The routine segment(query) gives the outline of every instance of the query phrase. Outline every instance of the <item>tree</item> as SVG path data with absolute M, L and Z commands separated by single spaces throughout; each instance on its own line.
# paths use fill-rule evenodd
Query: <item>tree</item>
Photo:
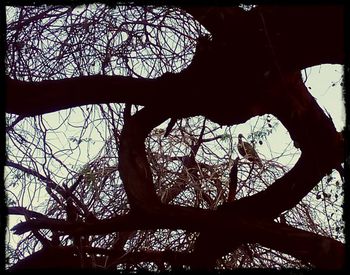
M 343 6 L 328 6 L 189 7 L 119 6 L 112 8 L 97 4 L 78 7 L 28 7 L 8 9 L 6 100 L 8 146 L 6 168 L 9 215 L 24 215 L 25 220 L 12 228 L 19 235 L 29 232 L 15 250 L 8 246 L 7 252 L 13 269 L 32 268 L 143 268 L 160 270 L 181 268 L 200 269 L 247 267 L 299 267 L 342 268 L 345 262 L 343 243 L 333 235 L 337 227 L 341 230 L 342 222 L 330 215 L 328 207 L 337 212 L 337 206 L 330 203 L 329 194 L 323 189 L 324 212 L 329 222 L 329 231 L 315 219 L 315 200 L 302 198 L 313 193 L 317 184 L 331 178 L 332 169 L 340 170 L 344 159 L 344 141 L 342 133 L 337 132 L 330 117 L 325 114 L 305 86 L 299 70 L 324 63 L 344 64 L 343 29 Z M 277 162 L 264 160 L 262 169 L 237 157 L 231 126 L 264 114 L 271 114 L 264 118 L 270 122 L 273 116 L 282 123 L 301 152 L 300 158 L 290 170 Z M 93 130 L 103 138 L 104 144 L 97 156 L 83 164 L 78 161 L 69 164 L 69 154 L 94 143 Z M 49 136 L 66 123 L 79 129 L 76 135 L 67 137 L 71 146 L 57 149 Z M 10 193 L 20 184 L 22 190 L 30 190 L 30 203 L 25 208 L 22 202 L 24 196 Z M 260 141 L 269 129 L 266 124 L 251 135 Z M 43 117 L 49 112 L 58 112 L 56 125 Z M 34 201 L 45 190 L 49 199 L 38 206 Z M 73 113 L 81 112 L 82 121 L 76 122 Z M 214 150 L 213 143 L 222 148 Z

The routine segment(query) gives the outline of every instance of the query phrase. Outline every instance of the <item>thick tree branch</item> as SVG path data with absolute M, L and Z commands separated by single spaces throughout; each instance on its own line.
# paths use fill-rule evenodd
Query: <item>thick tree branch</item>
M 251 49 L 253 42 L 259 44 L 259 55 L 264 48 L 268 49 L 270 58 L 276 58 L 275 62 L 278 62 L 278 66 L 284 71 L 290 70 L 295 71 L 323 63 L 344 64 L 344 56 L 345 52 L 344 43 L 344 5 L 339 5 L 260 5 L 248 12 L 246 12 L 239 8 L 229 7 L 205 7 L 197 8 L 184 6 L 183 9 L 189 13 L 209 30 L 215 39 L 221 40 L 234 46 L 233 50 L 237 47 L 241 49 Z M 265 42 L 265 46 L 258 43 Z
M 46 216 L 45 215 L 35 211 L 29 210 L 23 207 L 19 207 L 19 206 L 17 207 L 8 207 L 8 214 L 13 215 L 23 215 L 29 218 L 46 218 Z
M 144 211 L 153 210 L 153 207 L 160 208 L 161 204 L 160 200 L 156 194 L 153 183 L 152 174 L 146 154 L 145 147 L 145 140 L 149 132 L 155 127 L 167 118 L 167 113 L 155 112 L 147 107 L 138 112 L 132 117 L 126 120 L 120 138 L 119 163 L 119 170 L 121 178 L 123 181 L 130 205 L 132 210 Z
M 256 223 L 256 226 L 251 234 L 252 238 L 251 243 L 255 238 L 255 241 L 262 245 L 279 251 L 293 256 L 303 261 L 312 263 L 315 267 L 325 269 L 341 269 L 345 267 L 345 245 L 331 238 L 312 233 L 283 224 L 279 224 L 270 222 L 272 223 Z
M 94 76 L 85 76 L 67 79 L 57 80 L 51 80 L 39 82 L 27 82 L 16 80 L 6 77 L 6 87 L 7 91 L 6 102 L 6 112 L 27 116 L 31 116 L 83 105 L 115 102 L 128 103 L 143 105 L 151 104 L 154 99 L 162 96 L 161 90 L 158 86 L 162 86 L 162 81 L 158 79 L 137 79 L 120 76 L 105 76 L 98 75 Z
M 181 106 L 186 102 L 187 109 L 198 103 L 198 98 L 201 98 L 201 106 L 196 106 L 197 110 L 201 110 L 202 114 L 214 114 L 214 119 L 218 115 L 208 109 L 215 104 L 221 105 L 227 103 L 227 96 L 232 97 L 233 91 L 227 87 L 235 87 L 236 91 L 260 90 L 264 81 L 263 74 L 272 74 L 276 67 L 276 61 L 283 71 L 289 70 L 294 71 L 314 65 L 325 63 L 343 63 L 344 55 L 343 10 L 341 6 L 324 7 L 312 6 L 305 11 L 305 6 L 292 8 L 262 7 L 251 12 L 244 12 L 239 9 L 229 8 L 217 8 L 204 16 L 206 26 L 213 34 L 223 32 L 222 36 L 213 40 L 212 45 L 204 42 L 204 51 L 198 50 L 198 56 L 187 69 L 178 74 L 166 74 L 158 79 L 137 79 L 119 76 L 87 76 L 69 79 L 47 81 L 31 83 L 6 78 L 7 91 L 6 104 L 6 112 L 27 116 L 31 116 L 56 111 L 67 108 L 89 104 L 120 102 L 143 105 L 152 105 L 156 101 L 160 104 L 166 104 L 175 108 Z M 269 31 L 270 39 L 274 45 L 272 50 L 267 45 L 267 39 L 261 20 L 261 12 Z M 215 90 L 217 93 L 215 100 L 208 98 L 203 94 Z M 252 105 L 251 116 L 262 113 Z M 168 94 L 176 95 L 175 100 L 169 100 Z M 271 53 L 278 59 L 272 61 Z M 251 78 L 255 79 L 256 83 L 250 83 Z M 217 18 L 222 18 L 221 13 L 225 16 L 221 21 Z
M 214 251 L 219 251 L 225 247 L 225 251 L 231 251 L 237 246 L 242 243 L 257 243 L 288 254 L 305 261 L 310 262 L 317 267 L 324 268 L 340 268 L 344 265 L 345 253 L 343 244 L 330 238 L 308 232 L 285 225 L 259 219 L 250 219 L 234 218 L 218 211 L 215 215 L 213 211 L 189 208 L 165 206 L 164 213 L 156 215 L 137 215 L 131 214 L 114 218 L 109 220 L 97 221 L 93 223 L 85 223 L 79 222 L 74 224 L 54 219 L 40 219 L 27 221 L 18 225 L 14 228 L 17 233 L 23 233 L 30 230 L 44 229 L 43 228 L 62 231 L 68 234 L 79 234 L 83 235 L 104 234 L 118 231 L 122 231 L 136 229 L 157 229 L 161 228 L 176 229 L 180 228 L 192 231 L 199 231 L 206 230 L 214 235 L 219 234 L 222 242 L 216 242 L 210 249 Z M 203 248 L 202 252 L 207 254 L 209 247 Z M 192 255 L 194 262 L 197 255 Z
M 268 109 L 273 114 L 279 119 L 289 131 L 291 138 L 299 144 L 302 151 L 302 155 L 296 164 L 289 172 L 266 189 L 252 196 L 241 199 L 232 203 L 232 207 L 224 206 L 229 208 L 233 211 L 241 212 L 242 210 L 249 215 L 263 216 L 267 218 L 274 218 L 284 211 L 292 208 L 308 193 L 313 189 L 321 179 L 335 167 L 344 161 L 344 141 L 341 135 L 337 133 L 334 125 L 331 119 L 326 116 L 315 100 L 308 91 L 303 82 L 299 73 L 295 74 L 285 74 L 278 85 L 266 92 Z M 280 104 L 273 104 L 277 101 Z

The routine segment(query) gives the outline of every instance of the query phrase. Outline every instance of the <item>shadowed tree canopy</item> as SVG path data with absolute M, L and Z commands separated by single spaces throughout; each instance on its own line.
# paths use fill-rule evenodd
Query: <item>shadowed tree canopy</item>
M 15 264 L 12 269 L 47 267 L 102 267 L 115 268 L 119 265 L 153 261 L 162 270 L 165 263 L 173 268 L 211 269 L 217 266 L 217 260 L 235 250 L 253 259 L 251 244 L 258 244 L 296 258 L 301 266 L 334 269 L 345 267 L 344 243 L 328 236 L 302 229 L 281 221 L 281 215 L 293 208 L 325 177 L 344 162 L 344 139 L 307 89 L 301 76 L 301 70 L 317 64 L 344 64 L 344 7 L 339 5 L 299 6 L 277 6 L 261 5 L 246 10 L 240 7 L 115 7 L 123 15 L 121 24 L 109 18 L 108 8 L 99 6 L 94 10 L 83 9 L 76 13 L 70 8 L 58 7 L 42 8 L 35 12 L 25 8 L 19 9 L 17 19 L 8 23 L 6 66 L 6 113 L 17 116 L 17 122 L 23 119 L 90 104 L 125 104 L 125 110 L 117 114 L 123 118 L 122 129 L 113 133 L 117 148 L 114 153 L 118 159 L 117 171 L 126 194 L 129 211 L 112 213 L 108 218 L 91 213 L 83 201 L 75 200 L 74 193 L 87 176 L 77 178 L 72 186 L 53 185 L 52 179 L 9 159 L 6 165 L 36 177 L 44 183 L 50 196 L 62 196 L 57 200 L 65 203 L 67 218 L 58 218 L 19 207 L 9 207 L 9 214 L 24 215 L 27 220 L 16 225 L 12 230 L 17 234 L 32 233 L 44 247 Z M 174 124 L 179 120 L 202 115 L 204 120 L 196 138 L 192 140 L 190 154 L 176 158 L 186 170 L 187 180 L 181 182 L 180 187 L 207 175 L 206 180 L 215 182 L 217 188 L 223 184 L 215 179 L 209 163 L 197 164 L 196 155 L 201 145 L 208 141 L 204 136 L 207 123 L 214 123 L 220 126 L 240 124 L 255 116 L 269 114 L 276 117 L 288 131 L 291 138 L 302 153 L 294 167 L 260 191 L 248 196 L 237 197 L 239 181 L 238 158 L 222 169 L 229 179 L 228 196 L 215 206 L 206 208 L 170 203 L 183 189 L 173 189 L 165 194 L 158 190 L 157 182 L 166 180 L 156 168 L 160 160 L 153 162 L 157 154 L 150 154 L 147 141 L 159 125 L 171 118 L 166 135 L 180 128 Z M 131 232 L 164 229 L 197 232 L 190 250 L 135 250 L 127 256 L 123 250 Z M 68 33 L 41 50 L 50 54 L 40 56 L 40 45 L 29 41 L 49 29 L 54 34 L 54 24 Z M 135 64 L 131 56 L 125 54 L 131 47 L 143 62 L 148 62 L 147 55 L 137 45 L 153 50 L 160 63 L 154 63 L 157 70 L 137 74 L 145 63 Z M 114 233 L 119 234 L 111 248 L 88 245 L 84 242 L 92 235 L 107 235 Z M 160 32 L 171 29 L 186 41 L 181 44 L 170 37 L 158 41 L 151 27 Z M 54 234 L 71 236 L 73 245 L 55 245 Z M 98 40 L 89 40 L 96 32 L 105 37 L 107 45 L 103 53 L 98 51 Z M 174 55 L 156 52 L 156 46 L 166 49 L 171 40 Z M 89 72 L 89 66 L 94 67 L 99 62 L 100 73 Z M 95 53 L 95 61 L 90 63 L 83 59 Z M 62 255 L 60 263 L 50 260 L 56 255 Z M 210 204 L 212 197 L 203 195 L 201 199 Z M 118 34 L 120 38 L 118 46 L 112 43 Z M 30 55 L 36 55 L 40 61 L 30 61 Z M 133 105 L 140 105 L 144 108 L 131 111 Z M 84 20 L 69 20 L 74 14 Z M 68 76 L 60 73 L 65 70 L 73 72 Z M 78 64 L 71 68 L 63 62 Z M 116 73 L 115 63 L 123 69 Z M 73 61 L 63 61 L 71 55 Z M 76 207 L 79 214 L 71 215 Z M 51 232 L 49 237 L 41 232 Z

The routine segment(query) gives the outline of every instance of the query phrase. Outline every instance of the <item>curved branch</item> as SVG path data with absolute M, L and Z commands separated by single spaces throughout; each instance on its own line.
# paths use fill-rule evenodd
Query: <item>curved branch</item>
M 120 138 L 119 163 L 119 168 L 120 176 L 124 184 L 130 205 L 132 210 L 147 211 L 151 211 L 154 207 L 158 208 L 162 205 L 157 195 L 154 187 L 151 169 L 146 155 L 145 144 L 146 137 L 151 130 L 167 118 L 167 114 L 148 107 L 145 107 L 134 115 L 126 120 Z
M 63 188 L 59 185 L 54 182 L 54 181 L 47 177 L 42 175 L 38 172 L 32 169 L 25 167 L 20 164 L 14 162 L 10 160 L 6 160 L 6 161 L 5 165 L 11 167 L 15 168 L 23 172 L 33 176 L 37 178 L 46 184 L 47 188 L 55 190 L 60 194 L 63 195 L 66 193 L 65 189 Z
M 140 215 L 130 214 L 106 220 L 89 223 L 70 223 L 53 219 L 42 219 L 32 220 L 18 224 L 13 228 L 18 233 L 23 233 L 30 230 L 43 228 L 62 231 L 68 234 L 79 234 L 83 235 L 104 234 L 119 231 L 126 231 L 134 229 L 157 229 L 162 228 L 177 229 L 181 228 L 186 230 L 195 231 L 201 231 L 205 230 L 213 236 L 219 236 L 221 241 L 219 242 L 214 238 L 210 238 L 208 242 L 202 242 L 202 248 L 199 252 L 190 256 L 192 261 L 199 267 L 198 263 L 207 264 L 202 261 L 204 253 L 209 260 L 213 254 L 218 256 L 225 252 L 233 251 L 238 245 L 245 243 L 259 243 L 264 246 L 289 254 L 297 258 L 311 263 L 317 267 L 322 268 L 343 268 L 345 261 L 345 251 L 344 244 L 332 239 L 283 224 L 279 224 L 269 221 L 253 218 L 241 218 L 229 216 L 221 211 L 214 211 L 180 207 L 164 206 L 165 210 L 163 214 L 155 215 Z
M 234 212 L 243 212 L 248 215 L 260 217 L 274 218 L 284 211 L 292 208 L 307 194 L 311 191 L 326 174 L 331 172 L 333 167 L 337 167 L 340 163 L 344 161 L 344 141 L 341 135 L 337 132 L 331 119 L 327 117 L 305 86 L 301 78 L 300 73 L 295 74 L 285 74 L 280 84 L 270 89 L 269 95 L 266 95 L 270 101 L 268 108 L 284 125 L 288 129 L 292 139 L 299 144 L 302 154 L 295 166 L 286 174 L 264 190 L 252 196 L 235 201 L 222 207 Z M 275 104 L 276 100 L 280 104 Z
M 285 224 L 280 224 L 272 222 L 270 223 L 256 223 L 256 226 L 251 234 L 252 238 L 250 242 L 255 241 L 262 245 L 279 251 L 294 256 L 294 257 L 306 262 L 311 262 L 315 267 L 325 269 L 340 269 L 345 267 L 345 246 L 340 242 L 328 237 L 323 236 L 292 227 Z
M 34 170 L 23 166 L 10 160 L 6 160 L 6 161 L 5 165 L 11 167 L 15 168 L 23 172 L 31 175 L 37 178 L 41 181 L 45 183 L 47 192 L 57 203 L 62 204 L 62 201 L 51 191 L 54 190 L 64 198 L 66 199 L 70 196 L 78 206 L 83 210 L 86 215 L 88 215 L 91 213 L 89 211 L 82 201 L 77 198 L 77 197 L 73 195 L 69 188 L 64 188 L 56 183 L 48 177 L 44 176 L 37 171 Z M 78 179 L 73 186 L 79 183 L 81 179 L 82 178 Z
M 162 81 L 151 79 L 137 79 L 120 76 L 106 76 L 97 75 L 93 76 L 85 76 L 67 79 L 55 80 L 50 80 L 39 82 L 28 82 L 12 79 L 7 76 L 6 81 L 7 94 L 6 99 L 6 112 L 26 116 L 30 116 L 57 111 L 63 109 L 90 104 L 94 104 L 116 102 L 144 105 L 152 103 L 153 99 L 162 96 L 162 91 L 158 86 L 162 86 Z

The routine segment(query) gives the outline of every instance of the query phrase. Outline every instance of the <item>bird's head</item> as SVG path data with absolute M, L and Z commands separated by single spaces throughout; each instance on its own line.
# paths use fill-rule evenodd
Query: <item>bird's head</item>
M 240 141 L 243 137 L 243 135 L 241 134 L 240 135 L 239 133 L 238 138 Z

